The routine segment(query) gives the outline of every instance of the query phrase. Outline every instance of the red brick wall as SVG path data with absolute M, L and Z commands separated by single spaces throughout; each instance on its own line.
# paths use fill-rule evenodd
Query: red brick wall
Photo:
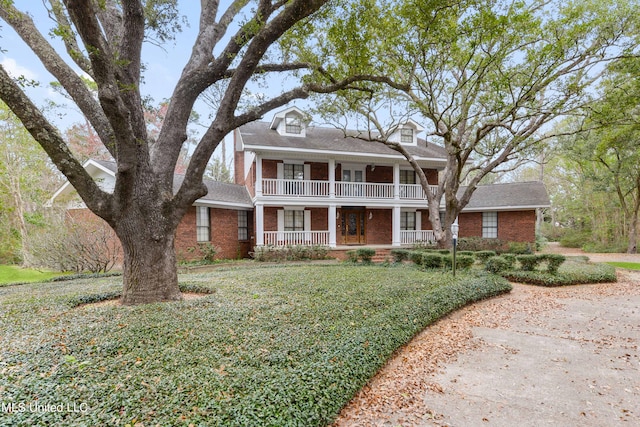
M 438 185 L 438 171 L 434 169 L 423 169 L 424 172 L 429 183 L 429 185 Z
M 238 242 L 238 211 L 229 209 L 209 208 L 210 226 L 210 232 L 211 244 L 218 248 L 216 259 L 232 259 L 248 257 L 248 253 L 253 246 L 252 240 Z M 198 249 L 198 245 L 196 233 L 196 208 L 192 206 L 187 212 L 183 218 L 177 229 L 176 236 L 176 252 L 179 260 L 195 260 L 200 259 L 202 255 Z M 251 211 L 248 219 L 251 226 L 253 220 Z M 252 230 L 249 230 L 249 236 L 252 237 Z
M 527 211 L 514 211 L 498 212 L 498 239 L 505 241 L 535 242 L 535 210 L 529 210 Z M 462 213 L 459 215 L 460 237 L 482 237 L 482 213 L 478 212 L 472 213 Z
M 328 231 L 328 208 L 312 208 L 308 210 L 312 211 L 311 212 L 311 231 Z
M 329 181 L 328 168 L 328 163 L 318 163 L 314 162 L 310 164 L 310 180 L 322 180 Z
M 365 215 L 366 227 L 365 231 L 366 239 L 366 243 L 371 245 L 380 244 L 392 244 L 392 209 L 367 209 Z M 369 214 L 373 215 L 371 219 L 369 219 Z
M 275 160 L 268 159 L 262 159 L 262 174 L 263 178 L 268 179 L 277 179 L 277 164 L 283 162 Z
M 535 242 L 535 225 L 536 219 L 535 210 L 531 210 L 527 211 L 500 212 L 498 214 L 498 239 L 506 241 Z
M 474 212 L 472 213 L 460 213 L 458 217 L 459 229 L 459 237 L 482 237 L 482 212 Z
M 366 181 L 373 183 L 393 183 L 393 167 L 385 166 L 376 166 L 374 170 L 368 164 L 366 171 Z
M 242 185 L 246 184 L 245 183 L 244 168 L 244 155 L 245 155 L 244 151 L 234 151 L 234 183 Z
M 264 231 L 278 231 L 277 216 L 277 211 L 281 208 L 273 207 L 264 207 Z

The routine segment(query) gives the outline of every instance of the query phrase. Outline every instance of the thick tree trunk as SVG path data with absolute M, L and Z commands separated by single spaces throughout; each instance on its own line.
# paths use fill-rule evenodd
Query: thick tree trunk
M 154 223 L 149 217 L 139 215 L 120 223 L 116 232 L 122 244 L 124 261 L 123 270 L 123 288 L 122 303 L 126 305 L 143 304 L 154 302 L 176 301 L 182 299 L 178 284 L 175 246 L 175 227 L 170 229 Z

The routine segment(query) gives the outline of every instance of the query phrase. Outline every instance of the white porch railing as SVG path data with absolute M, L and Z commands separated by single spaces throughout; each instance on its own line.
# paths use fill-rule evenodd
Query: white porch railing
M 329 194 L 329 181 L 309 180 L 295 180 L 273 179 L 263 179 L 263 195 L 292 196 L 317 197 L 327 197 Z
M 262 179 L 262 195 L 267 196 L 300 197 L 328 197 L 330 194 L 330 185 L 329 181 L 316 180 L 295 180 L 273 179 Z M 389 199 L 394 199 L 394 184 L 384 183 L 350 182 L 336 181 L 334 190 L 335 198 Z M 399 198 L 405 200 L 426 200 L 427 198 L 420 184 L 400 184 L 399 189 L 400 189 Z M 438 186 L 430 186 L 433 195 Z
M 336 197 L 347 198 L 362 198 L 385 199 L 393 199 L 394 195 L 394 188 L 393 184 L 370 183 L 362 182 L 336 182 L 336 192 L 335 190 Z
M 268 231 L 264 233 L 264 244 L 271 246 L 303 245 L 321 245 L 328 246 L 329 242 L 329 231 Z
M 426 200 L 427 198 L 420 184 L 400 184 L 400 199 Z M 429 186 L 432 193 L 434 196 L 437 190 L 437 186 L 431 185 L 433 186 Z
M 400 233 L 401 244 L 413 244 L 417 242 L 435 242 L 435 236 L 433 230 L 401 230 Z

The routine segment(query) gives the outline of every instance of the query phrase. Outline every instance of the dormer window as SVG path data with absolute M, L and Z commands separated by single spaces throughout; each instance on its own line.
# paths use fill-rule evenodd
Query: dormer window
M 401 141 L 399 142 L 406 144 L 410 144 L 414 143 L 414 130 L 411 128 L 402 128 L 401 131 Z
M 302 133 L 302 123 L 300 118 L 298 115 L 290 114 L 285 117 L 286 129 L 285 128 L 286 133 L 290 134 L 294 134 L 298 135 Z
M 271 123 L 270 128 L 274 130 L 279 134 L 283 136 L 295 137 L 299 137 L 303 138 L 306 137 L 306 128 L 308 124 L 308 118 L 303 111 L 295 107 L 291 107 L 283 111 L 276 113 Z

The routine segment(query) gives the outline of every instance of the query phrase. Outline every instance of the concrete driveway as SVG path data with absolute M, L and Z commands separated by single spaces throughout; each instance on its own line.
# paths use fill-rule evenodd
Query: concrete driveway
M 620 271 L 618 283 L 551 288 L 515 284 L 512 293 L 466 307 L 428 328 L 402 350 L 343 411 L 336 425 L 341 426 L 589 426 L 640 426 L 640 272 Z M 623 255 L 619 260 L 640 262 L 640 255 Z M 597 258 L 602 261 L 616 258 L 611 255 Z

